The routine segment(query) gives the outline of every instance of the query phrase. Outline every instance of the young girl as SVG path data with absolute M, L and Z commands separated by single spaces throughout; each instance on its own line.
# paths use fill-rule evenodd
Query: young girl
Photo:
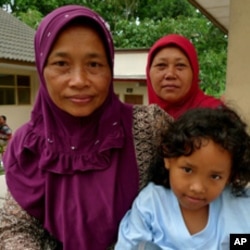
M 132 208 L 125 216 L 120 224 L 118 241 L 115 250 L 144 249 L 194 249 L 198 250 L 211 249 L 229 249 L 230 234 L 239 234 L 250 233 L 250 218 L 249 214 L 250 202 L 250 191 L 247 185 L 250 180 L 250 137 L 246 131 L 246 125 L 232 109 L 221 107 L 216 109 L 204 108 L 199 108 L 188 111 L 178 119 L 172 123 L 164 137 L 157 163 L 150 168 L 149 183 L 141 192 L 134 202 Z M 158 246 L 153 247 L 152 243 Z M 136 247 L 139 243 L 140 247 Z

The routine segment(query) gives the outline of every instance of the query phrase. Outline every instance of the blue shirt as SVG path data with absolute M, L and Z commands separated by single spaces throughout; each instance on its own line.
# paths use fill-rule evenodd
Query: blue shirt
M 195 234 L 191 235 L 188 230 L 183 219 L 177 198 L 170 189 L 150 183 L 140 192 L 134 202 L 131 210 L 127 212 L 120 225 L 118 241 L 114 250 L 128 250 L 142 241 L 152 241 L 164 250 L 202 250 L 206 249 L 213 250 L 228 250 L 230 241 L 229 238 L 231 233 L 250 233 L 250 197 L 236 197 L 231 194 L 231 190 L 227 187 L 219 197 L 209 205 L 209 213 L 207 225 L 203 230 Z M 247 190 L 249 196 L 250 190 Z

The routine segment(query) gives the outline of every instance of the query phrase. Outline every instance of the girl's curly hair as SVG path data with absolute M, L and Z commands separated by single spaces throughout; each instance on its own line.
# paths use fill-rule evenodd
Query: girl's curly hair
M 232 160 L 232 168 L 230 180 L 232 191 L 235 195 L 242 195 L 245 187 L 250 181 L 250 137 L 247 131 L 247 126 L 233 109 L 225 106 L 222 106 L 215 109 L 209 108 L 197 108 L 189 110 L 171 124 L 166 132 L 162 137 L 162 143 L 159 149 L 158 156 L 156 160 L 149 169 L 148 181 L 151 181 L 158 185 L 162 185 L 169 188 L 169 174 L 164 165 L 163 158 L 174 158 L 182 156 L 189 156 L 197 149 L 201 148 L 203 140 L 212 140 L 230 153 Z

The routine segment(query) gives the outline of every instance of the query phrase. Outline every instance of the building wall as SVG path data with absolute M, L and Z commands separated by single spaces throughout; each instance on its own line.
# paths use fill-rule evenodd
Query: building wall
M 146 49 L 141 49 L 137 50 L 115 50 L 115 61 L 114 74 L 115 78 L 114 87 L 115 93 L 119 95 L 120 100 L 124 102 L 125 100 L 125 95 L 141 95 L 143 96 L 142 100 L 142 104 L 148 104 L 148 101 L 146 85 L 146 78 L 145 74 L 146 70 L 146 65 L 148 50 Z
M 144 49 L 140 49 L 142 50 L 116 50 L 115 52 L 114 75 L 117 77 L 121 76 L 123 78 L 139 78 L 145 79 L 145 72 L 147 56 L 148 50 Z
M 250 92 L 250 65 L 249 61 L 250 55 L 250 20 L 249 16 L 250 10 L 250 1 L 244 0 L 230 0 L 230 17 L 229 30 L 228 51 L 227 74 L 227 79 L 225 97 L 228 104 L 236 108 L 242 115 L 246 120 L 249 125 L 250 123 L 250 100 L 249 96 Z
M 34 101 L 38 87 L 38 82 L 36 72 L 34 67 L 24 67 L 9 65 L 1 65 L 0 69 L 0 73 L 3 74 L 20 74 L 29 75 L 31 80 L 31 105 L 0 105 L 0 113 L 1 115 L 5 115 L 7 118 L 7 124 L 12 128 L 13 132 L 19 127 L 27 121 L 29 120 L 30 114 Z
M 142 95 L 143 99 L 142 105 L 143 104 L 148 104 L 148 97 L 146 93 L 147 93 L 146 83 L 141 83 L 137 82 L 133 81 L 135 82 L 115 82 L 114 85 L 114 89 L 116 94 L 119 95 L 119 99 L 123 102 L 125 102 L 125 95 Z

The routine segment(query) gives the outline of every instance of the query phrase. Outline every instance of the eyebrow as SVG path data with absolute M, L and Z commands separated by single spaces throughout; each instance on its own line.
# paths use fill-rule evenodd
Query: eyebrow
M 67 52 L 62 52 L 58 51 L 57 53 L 56 51 L 53 53 L 54 52 L 50 53 L 54 55 L 53 56 L 65 57 L 69 55 L 68 54 Z M 90 52 L 92 53 L 87 53 L 86 56 L 87 57 L 93 58 L 98 57 L 102 57 L 102 55 L 94 52 Z
M 51 53 L 50 54 L 49 56 L 53 55 L 51 56 L 65 57 L 67 56 L 67 53 L 63 52 L 59 52 L 61 51 L 57 52 L 56 51 Z
M 93 59 L 108 60 L 106 56 L 107 55 L 103 55 L 99 53 L 94 52 L 90 52 L 90 53 L 85 54 L 83 58 L 85 60 Z M 61 51 L 55 51 L 53 52 L 49 55 L 48 60 L 52 55 L 52 57 L 60 59 L 61 58 L 63 59 L 64 58 L 66 59 L 71 57 L 69 53 Z
M 189 167 L 193 167 L 197 168 L 197 166 L 190 163 L 186 161 L 185 160 L 185 164 Z
M 213 174 L 221 175 L 225 174 L 225 171 L 223 170 L 220 171 L 214 170 L 209 171 Z M 198 168 L 198 166 L 191 164 L 187 162 L 186 161 L 186 166 L 192 168 Z
M 211 173 L 214 174 L 221 175 L 225 174 L 225 171 L 213 171 L 212 169 Z
M 88 52 L 87 57 L 92 58 L 99 58 L 106 57 L 106 55 L 102 55 L 98 53 L 89 53 Z
M 189 60 L 183 57 L 178 57 L 173 59 L 176 61 L 187 61 Z M 168 58 L 164 57 L 158 57 L 157 61 L 158 60 L 159 61 L 163 61 L 170 60 Z

